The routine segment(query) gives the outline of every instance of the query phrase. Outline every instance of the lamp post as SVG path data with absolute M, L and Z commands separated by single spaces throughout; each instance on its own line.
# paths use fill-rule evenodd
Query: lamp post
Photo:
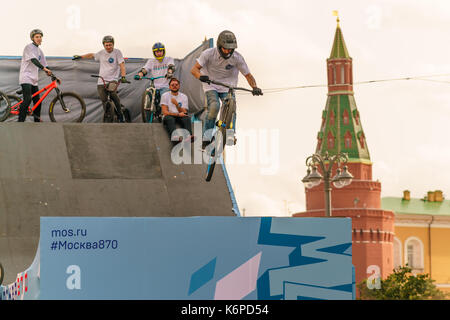
M 318 185 L 324 180 L 325 202 L 325 212 L 327 217 L 331 217 L 331 182 L 337 188 L 341 188 L 350 184 L 353 178 L 352 174 L 348 172 L 348 168 L 346 164 L 348 160 L 348 155 L 345 153 L 340 153 L 330 156 L 327 152 L 323 155 L 316 153 L 306 159 L 307 171 L 307 175 L 302 180 L 306 188 L 310 189 Z M 338 166 L 335 177 L 331 177 L 333 167 L 336 162 Z M 323 176 L 318 171 L 318 166 L 320 166 Z M 339 164 L 343 163 L 343 169 L 342 171 Z M 326 166 L 327 162 L 329 166 Z

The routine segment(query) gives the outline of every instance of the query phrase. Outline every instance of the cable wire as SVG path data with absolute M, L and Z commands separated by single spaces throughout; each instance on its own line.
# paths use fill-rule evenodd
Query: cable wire
M 428 78 L 450 76 L 450 72 L 446 74 L 441 74 L 422 76 L 416 76 L 396 78 L 381 79 L 361 81 L 353 83 L 353 85 L 366 84 L 381 82 L 399 81 L 406 80 L 417 80 L 434 82 L 441 83 L 450 83 L 450 81 L 427 79 Z M 263 89 L 263 93 L 268 94 L 273 93 L 277 93 L 297 89 L 312 88 L 323 87 L 327 87 L 327 84 L 318 84 L 316 85 L 305 85 L 295 86 L 276 88 L 271 88 Z M 249 95 L 250 93 L 243 92 L 239 92 L 239 95 Z

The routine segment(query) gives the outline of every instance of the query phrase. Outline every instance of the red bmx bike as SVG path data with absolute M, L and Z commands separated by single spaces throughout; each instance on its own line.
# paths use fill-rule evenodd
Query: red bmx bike
M 42 89 L 32 95 L 32 97 L 44 92 L 44 93 L 37 103 L 29 107 L 27 114 L 29 115 L 33 115 L 34 110 L 38 107 L 53 89 L 55 89 L 56 95 L 49 105 L 49 117 L 52 122 L 82 122 L 86 113 L 86 106 L 84 100 L 77 94 L 73 92 L 62 92 L 57 86 L 62 82 L 53 74 L 49 77 L 51 77 L 52 82 Z M 0 121 L 4 121 L 10 117 L 19 114 L 21 104 L 23 103 L 23 99 L 15 95 L 6 95 L 9 101 L 5 100 L 5 103 L 0 103 Z M 15 92 L 19 95 L 22 95 L 22 90 Z

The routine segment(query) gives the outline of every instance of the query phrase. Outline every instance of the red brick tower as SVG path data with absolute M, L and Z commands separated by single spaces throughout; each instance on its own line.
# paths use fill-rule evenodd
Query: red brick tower
M 355 177 L 350 185 L 339 189 L 332 186 L 331 199 L 332 217 L 352 217 L 352 247 L 353 263 L 356 273 L 356 284 L 367 278 L 373 273 L 367 273 L 368 267 L 372 265 L 378 266 L 382 278 L 386 278 L 393 270 L 393 256 L 394 212 L 381 210 L 381 183 L 377 181 L 372 181 L 372 165 L 359 113 L 357 109 L 353 90 L 352 59 L 348 53 L 338 21 L 332 50 L 327 62 L 328 86 L 328 96 L 325 108 L 322 114 L 322 121 L 318 137 L 316 152 L 323 155 L 326 151 L 331 155 L 343 152 L 348 154 L 348 171 Z M 305 188 L 306 198 L 306 212 L 294 214 L 293 217 L 320 217 L 325 216 L 324 183 L 310 189 Z M 334 166 L 332 176 L 336 174 L 337 165 Z

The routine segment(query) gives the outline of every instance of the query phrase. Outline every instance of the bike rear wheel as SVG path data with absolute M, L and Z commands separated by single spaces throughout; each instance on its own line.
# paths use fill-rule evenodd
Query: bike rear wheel
M 85 116 L 86 112 L 86 106 L 82 98 L 78 94 L 71 92 L 64 92 L 66 93 L 61 93 L 61 95 L 54 98 L 50 104 L 49 109 L 49 117 L 52 122 L 82 122 Z
M 105 110 L 103 120 L 104 123 L 112 123 L 116 122 L 117 115 L 116 114 L 115 105 L 113 101 L 111 100 L 112 101 L 107 101 L 105 104 Z
M 9 117 L 11 109 L 11 105 L 10 100 L 8 96 L 2 92 L 0 92 L 0 122 L 2 122 L 6 120 Z
M 22 102 L 22 98 L 18 97 L 20 96 L 12 95 L 7 95 L 9 99 L 10 103 L 11 106 L 9 115 L 7 119 L 4 121 L 17 121 L 18 119 L 18 114 L 20 111 L 20 105 L 16 105 L 21 102 Z
M 121 104 L 122 111 L 124 118 L 125 122 L 130 123 L 131 123 L 131 116 L 129 110 L 122 105 Z

